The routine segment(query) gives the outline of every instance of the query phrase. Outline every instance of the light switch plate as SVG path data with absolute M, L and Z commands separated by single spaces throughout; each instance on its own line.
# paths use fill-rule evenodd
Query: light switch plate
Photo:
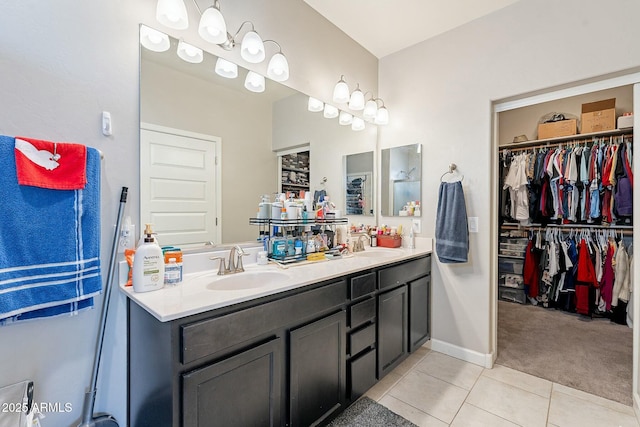
M 421 233 L 421 220 L 419 219 L 412 219 L 412 225 L 414 232 L 418 234 Z
M 468 217 L 468 231 L 471 233 L 478 233 L 479 229 L 479 218 L 477 217 Z

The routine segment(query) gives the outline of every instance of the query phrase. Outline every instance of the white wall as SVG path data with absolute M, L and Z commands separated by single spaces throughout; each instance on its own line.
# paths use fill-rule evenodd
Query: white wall
M 468 215 L 479 217 L 479 233 L 470 235 L 469 263 L 457 265 L 433 263 L 433 340 L 440 348 L 482 364 L 487 363 L 491 350 L 490 313 L 495 302 L 490 297 L 490 276 L 492 265 L 491 235 L 493 225 L 490 221 L 492 173 L 492 101 L 640 66 L 640 27 L 636 24 L 640 11 L 640 2 L 633 0 L 618 0 L 604 3 L 598 0 L 521 0 L 513 5 L 435 38 L 381 59 L 380 64 L 380 92 L 392 113 L 391 124 L 379 130 L 381 148 L 415 142 L 423 142 L 423 230 L 428 237 L 434 235 L 437 194 L 441 174 L 448 170 L 449 163 L 456 163 L 463 176 Z
M 102 249 L 105 278 L 121 186 L 130 187 L 127 212 L 133 219 L 139 216 L 138 190 L 138 61 L 138 23 L 155 26 L 155 0 L 118 0 L 95 2 L 76 0 L 57 0 L 53 2 L 24 0 L 17 2 L 3 2 L 0 8 L 0 58 L 1 79 L 0 134 L 21 135 L 50 140 L 79 142 L 101 149 L 105 155 L 102 176 Z M 341 74 L 348 74 L 363 87 L 377 87 L 377 60 L 302 2 L 245 0 L 240 2 L 222 0 L 222 9 L 233 32 L 244 19 L 252 19 L 261 36 L 279 41 L 290 62 L 292 87 L 322 99 L 329 99 L 333 86 Z M 44 427 L 73 425 L 80 416 L 84 391 L 89 382 L 99 311 L 94 310 L 72 318 L 42 320 L 31 323 L 0 328 L 0 384 L 9 384 L 28 378 L 35 380 L 36 398 L 39 402 L 70 402 L 73 408 L 72 413 L 49 413 L 43 423 Z M 108 356 L 113 365 L 103 371 L 96 409 L 113 413 L 125 425 L 124 392 L 122 388 L 125 332 L 110 329 L 106 345 L 119 345 L 116 354 Z M 188 31 L 171 31 L 172 36 L 181 37 L 227 59 L 234 59 L 237 53 L 228 53 L 199 41 L 192 3 L 187 1 L 192 25 Z M 114 136 L 106 138 L 100 133 L 100 117 L 103 109 L 112 113 Z M 124 301 L 116 289 L 114 306 L 121 311 L 113 311 L 122 321 Z M 245 67 L 264 72 L 264 65 L 250 67 L 238 60 Z M 49 239 L 56 236 L 34 236 Z

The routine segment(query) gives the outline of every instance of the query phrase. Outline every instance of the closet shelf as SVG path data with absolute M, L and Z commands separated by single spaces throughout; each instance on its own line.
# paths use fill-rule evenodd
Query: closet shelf
M 623 129 L 620 129 L 605 131 L 581 134 L 537 140 L 526 141 L 518 143 L 510 143 L 503 145 L 499 145 L 498 149 L 501 150 L 516 148 L 523 148 L 532 147 L 538 145 L 557 143 L 576 140 L 582 140 L 591 138 L 595 138 L 611 136 L 616 136 L 629 134 L 633 135 L 633 128 L 627 128 Z
M 498 257 L 501 258 L 513 259 L 520 260 L 524 260 L 524 256 L 520 256 L 508 255 L 498 254 Z
M 502 223 L 499 228 L 506 230 L 519 230 L 542 229 L 546 227 L 550 227 L 569 230 L 572 229 L 584 228 L 591 229 L 617 230 L 626 231 L 624 230 L 633 231 L 633 225 L 615 225 L 593 224 L 549 224 L 543 225 L 538 223 L 534 223 L 529 225 Z

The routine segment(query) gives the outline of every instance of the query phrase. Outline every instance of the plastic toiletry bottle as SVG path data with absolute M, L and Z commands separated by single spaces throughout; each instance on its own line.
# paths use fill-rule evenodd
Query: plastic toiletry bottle
M 415 242 L 414 229 L 412 225 L 410 228 L 409 236 L 409 240 L 407 244 L 407 248 L 412 249 L 416 248 L 415 247 Z
M 180 268 L 177 263 L 175 258 L 171 257 L 173 258 L 169 258 L 169 262 L 165 265 L 164 280 L 165 285 L 172 286 L 178 285 L 181 282 L 180 277 L 181 275 Z
M 135 292 L 146 292 L 161 289 L 164 285 L 164 260 L 162 250 L 156 242 L 151 229 L 151 224 L 146 224 L 144 241 L 137 249 L 134 257 L 132 278 L 133 280 L 133 288 Z

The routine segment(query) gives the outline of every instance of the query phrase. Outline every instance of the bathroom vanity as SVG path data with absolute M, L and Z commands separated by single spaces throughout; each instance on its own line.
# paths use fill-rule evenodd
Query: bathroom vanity
M 219 278 L 211 273 L 190 275 L 179 287 L 143 294 L 125 290 L 129 298 L 129 426 L 306 426 L 327 423 L 429 339 L 431 248 L 426 249 L 369 249 L 350 258 L 280 269 L 273 265 L 265 266 L 249 265 L 244 273 Z

